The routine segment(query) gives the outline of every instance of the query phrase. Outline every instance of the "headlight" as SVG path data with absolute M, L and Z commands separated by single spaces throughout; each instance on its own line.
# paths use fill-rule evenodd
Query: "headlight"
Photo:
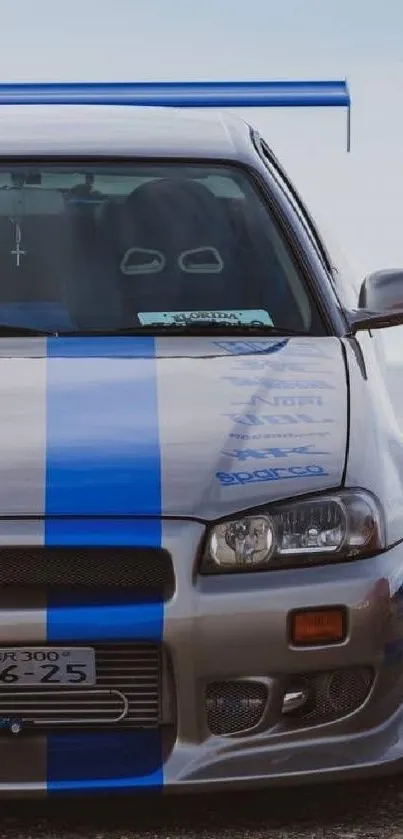
M 271 569 L 303 565 L 320 564 L 363 557 L 385 548 L 383 515 L 379 503 L 372 494 L 359 490 L 349 490 L 336 494 L 319 496 L 271 506 L 268 510 L 219 523 L 211 529 L 201 564 L 201 573 L 219 573 Z

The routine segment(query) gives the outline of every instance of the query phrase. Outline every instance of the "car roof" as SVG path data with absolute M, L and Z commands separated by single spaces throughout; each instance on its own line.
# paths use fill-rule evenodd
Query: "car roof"
M 180 157 L 240 160 L 246 162 L 255 156 L 250 134 L 250 127 L 242 120 L 230 114 L 208 110 L 164 108 L 129 106 L 67 105 L 0 105 L 0 155 L 37 156 L 47 155 L 98 156 L 133 156 L 152 158 Z

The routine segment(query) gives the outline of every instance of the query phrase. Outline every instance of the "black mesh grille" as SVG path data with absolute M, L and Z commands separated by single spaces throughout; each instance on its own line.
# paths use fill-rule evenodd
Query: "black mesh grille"
M 11 585 L 31 587 L 38 586 L 72 588 L 133 588 L 156 591 L 168 598 L 173 594 L 175 586 L 173 567 L 170 555 L 162 550 L 152 549 L 90 548 L 7 548 L 0 549 L 0 585 Z
M 267 687 L 262 683 L 250 681 L 239 681 L 237 682 L 219 682 L 208 685 L 206 692 L 206 710 L 208 727 L 213 735 L 225 735 L 239 733 L 257 727 L 264 713 L 267 702 Z
M 307 702 L 299 709 L 289 714 L 286 719 L 292 724 L 314 725 L 334 721 L 346 716 L 355 711 L 364 703 L 368 696 L 374 680 L 374 672 L 370 667 L 366 668 L 338 670 L 332 672 L 306 675 L 295 685 L 296 689 L 306 689 L 308 698 Z

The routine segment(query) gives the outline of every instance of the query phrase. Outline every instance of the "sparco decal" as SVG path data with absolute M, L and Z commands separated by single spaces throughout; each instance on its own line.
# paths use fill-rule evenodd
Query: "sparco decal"
M 308 466 L 296 466 L 285 468 L 260 469 L 249 472 L 248 471 L 232 472 L 217 472 L 216 477 L 222 486 L 230 486 L 254 483 L 278 481 L 286 479 L 295 479 L 305 477 L 314 477 L 325 476 L 329 474 L 322 466 L 314 465 Z

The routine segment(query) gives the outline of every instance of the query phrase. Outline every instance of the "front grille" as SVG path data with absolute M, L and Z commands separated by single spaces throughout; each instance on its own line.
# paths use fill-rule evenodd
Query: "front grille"
M 134 588 L 159 592 L 166 598 L 172 597 L 175 587 L 173 565 L 169 553 L 161 549 L 111 548 L 20 548 L 0 548 L 0 585 L 14 585 L 28 587 L 44 586 L 52 588 Z
M 61 727 L 66 726 L 92 728 L 114 727 L 125 728 L 147 728 L 159 726 L 162 722 L 163 655 L 160 647 L 150 644 L 141 645 L 95 646 L 97 686 L 91 688 L 63 687 L 58 688 L 26 687 L 0 690 L 0 718 L 14 719 L 41 727 Z
M 268 697 L 267 687 L 263 683 L 251 680 L 239 681 L 218 682 L 209 684 L 206 691 L 206 712 L 208 728 L 212 734 L 219 736 L 243 733 L 257 727 L 261 721 L 266 708 Z

